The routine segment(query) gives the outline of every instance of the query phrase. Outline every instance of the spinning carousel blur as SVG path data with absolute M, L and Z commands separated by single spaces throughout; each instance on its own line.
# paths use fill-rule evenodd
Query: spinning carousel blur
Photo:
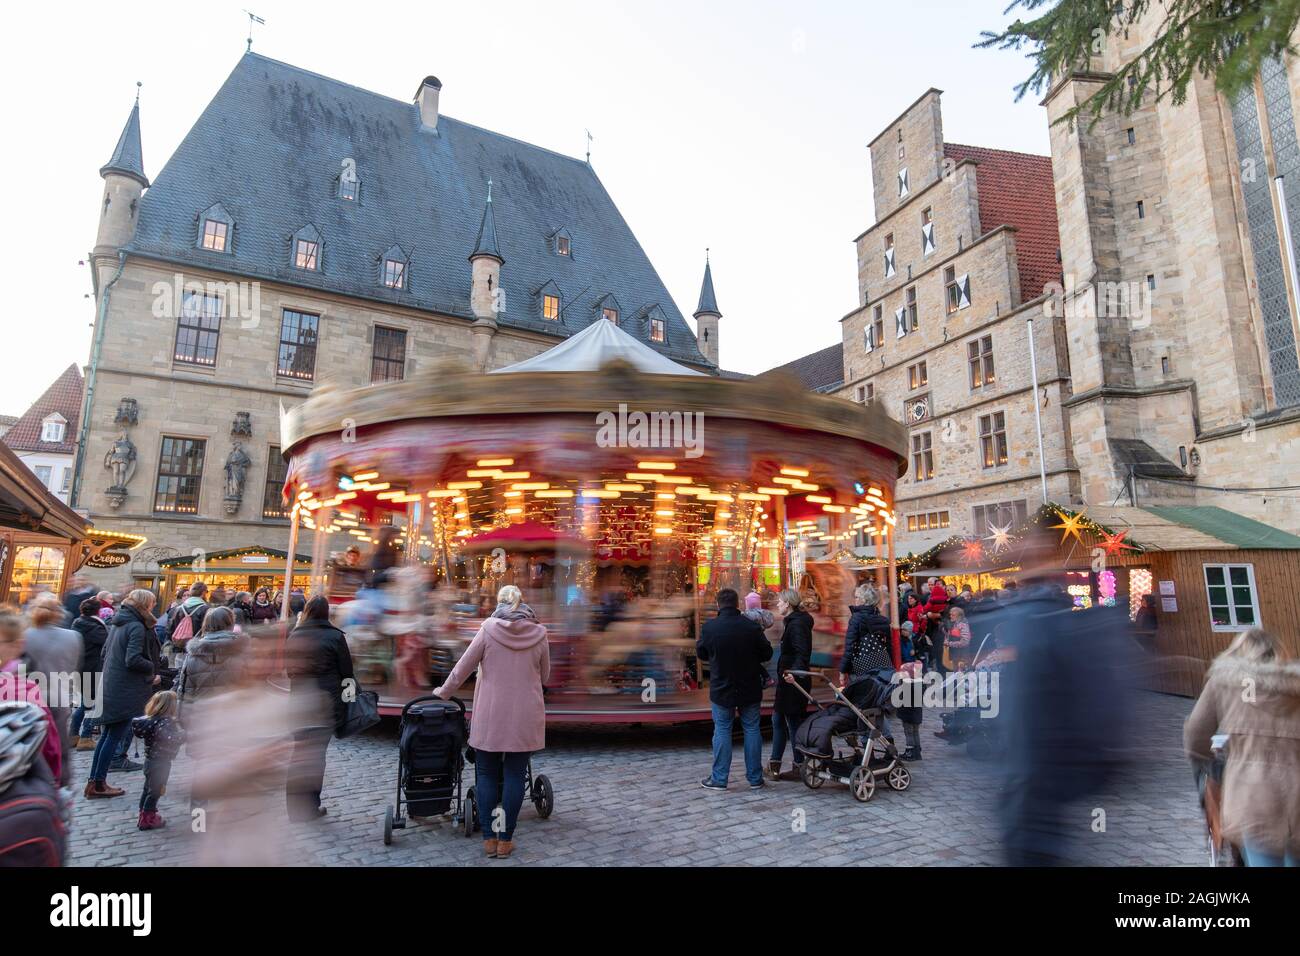
M 313 589 L 324 589 L 337 604 L 364 682 L 380 691 L 383 708 L 393 709 L 437 683 L 473 637 L 503 584 L 517 584 L 550 632 L 553 666 L 547 697 L 551 720 L 689 720 L 708 714 L 707 668 L 695 659 L 694 642 L 720 588 L 757 589 L 771 605 L 779 588 L 795 583 L 788 544 L 807 537 L 809 523 L 826 516 L 832 545 L 863 529 L 885 547 L 892 544 L 894 483 L 904 464 L 904 429 L 877 408 L 803 391 L 794 380 L 772 375 L 746 381 L 715 378 L 673 363 L 605 320 L 529 361 L 487 373 L 449 366 L 403 381 L 348 391 L 321 388 L 282 421 L 293 539 L 289 550 L 313 553 Z M 831 656 L 843 639 L 833 625 L 817 633 L 818 651 Z

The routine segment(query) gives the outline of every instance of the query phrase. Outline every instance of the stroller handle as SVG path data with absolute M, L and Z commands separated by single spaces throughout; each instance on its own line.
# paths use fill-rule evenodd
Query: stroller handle
M 404 718 L 413 705 L 421 703 L 435 701 L 445 703 L 455 703 L 459 708 L 461 715 L 465 715 L 466 709 L 464 702 L 455 696 L 446 699 L 433 695 L 425 695 L 414 699 L 406 703 L 402 709 L 401 716 Z
M 783 673 L 795 675 L 797 677 L 807 677 L 812 678 L 819 677 L 831 683 L 831 679 L 824 673 L 819 671 L 793 670 L 788 670 Z

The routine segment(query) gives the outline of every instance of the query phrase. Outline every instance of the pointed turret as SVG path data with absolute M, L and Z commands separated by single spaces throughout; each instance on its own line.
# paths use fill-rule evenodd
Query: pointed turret
M 475 321 L 471 329 L 474 335 L 475 360 L 480 371 L 486 371 L 491 351 L 491 343 L 497 329 L 497 318 L 505 309 L 505 297 L 500 287 L 500 276 L 504 258 L 500 251 L 497 238 L 492 198 L 492 180 L 487 183 L 487 199 L 474 249 L 469 256 L 471 267 L 470 305 Z
M 144 172 L 142 153 L 139 93 L 138 88 L 136 99 L 110 159 L 99 171 L 104 183 L 96 241 L 93 254 L 99 271 L 115 267 L 118 252 L 132 241 L 136 227 L 140 199 L 149 182 Z
M 700 352 L 715 365 L 719 364 L 718 323 L 722 316 L 717 305 L 708 253 L 706 250 L 706 266 L 697 309 L 694 314 L 697 330 L 697 341 Z
M 110 160 L 100 170 L 100 175 L 105 178 L 111 173 L 116 173 L 133 178 L 144 188 L 148 188 L 149 182 L 144 172 L 142 152 L 139 107 L 138 95 L 134 104 Z
M 493 182 L 489 179 L 487 198 L 475 246 L 469 257 L 470 261 L 482 256 L 489 256 L 497 259 L 499 263 L 503 263 L 504 259 L 499 249 L 497 238 L 491 191 Z

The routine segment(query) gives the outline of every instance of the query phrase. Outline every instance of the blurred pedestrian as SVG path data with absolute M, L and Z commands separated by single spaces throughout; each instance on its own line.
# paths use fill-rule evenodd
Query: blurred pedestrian
M 73 629 L 80 633 L 82 644 L 82 655 L 79 667 L 79 690 L 81 695 L 78 706 L 73 712 L 69 730 L 71 746 L 76 750 L 94 750 L 93 736 L 101 721 L 92 713 L 98 710 L 102 702 L 102 681 L 103 655 L 108 636 L 107 624 L 99 617 L 100 603 L 95 597 L 82 602 L 78 616 L 73 622 Z
M 0 703 L 30 703 L 40 708 L 46 719 L 47 730 L 39 748 L 52 780 L 57 785 L 62 773 L 63 761 L 57 724 L 54 715 L 46 705 L 38 682 L 27 677 L 31 664 L 25 652 L 26 622 L 21 613 L 12 607 L 0 606 Z
M 214 607 L 205 616 L 202 632 L 191 642 L 178 673 L 176 681 L 181 709 L 186 710 L 203 700 L 209 699 L 242 684 L 249 642 L 248 638 L 235 632 L 235 614 L 230 608 Z
M 711 774 L 700 782 L 706 790 L 727 790 L 732 758 L 732 729 L 738 713 L 743 732 L 746 778 L 752 790 L 764 786 L 761 761 L 762 741 L 760 724 L 765 662 L 771 659 L 774 651 L 759 623 L 743 615 L 739 608 L 739 595 L 734 589 L 724 588 L 717 593 L 718 615 L 703 625 L 696 647 L 699 659 L 710 664 L 709 691 L 714 729 L 712 742 L 713 758 Z
M 479 811 L 483 816 L 484 851 L 488 857 L 505 858 L 513 853 L 515 828 L 522 802 L 529 756 L 545 747 L 545 709 L 542 689 L 550 674 L 550 655 L 546 628 L 537 621 L 534 611 L 524 602 L 519 588 L 509 584 L 498 591 L 496 610 L 484 623 L 442 686 L 433 691 L 441 699 L 449 699 L 477 668 L 478 674 L 474 694 L 469 744 L 475 749 L 476 791 Z M 504 818 L 499 823 L 494 811 L 500 804 Z
M 1226 764 L 1222 776 L 1221 831 L 1225 841 L 1238 848 L 1247 866 L 1300 867 L 1300 662 L 1288 659 L 1280 642 L 1265 630 L 1253 628 L 1239 634 L 1210 667 L 1204 688 L 1184 728 L 1184 748 L 1190 758 L 1208 764 L 1212 759 L 1212 737 L 1227 735 Z
M 777 664 L 777 682 L 773 713 L 773 737 L 768 769 L 773 779 L 795 780 L 799 778 L 804 755 L 794 747 L 795 732 L 806 716 L 808 699 L 800 690 L 811 691 L 811 677 L 797 676 L 790 671 L 807 671 L 811 665 L 813 618 L 802 606 L 802 595 L 795 588 L 787 588 L 779 593 L 777 607 L 784 624 Z M 786 744 L 791 746 L 792 766 L 791 771 L 780 772 Z
M 330 606 L 326 596 L 318 595 L 305 604 L 300 623 L 290 632 L 285 647 L 285 666 L 290 682 L 290 697 L 300 711 L 308 715 L 296 732 L 292 763 L 289 771 L 286 794 L 288 814 L 292 822 L 315 820 L 327 812 L 321 803 L 328 744 L 346 716 L 346 691 L 357 690 L 352 661 L 344 633 L 330 622 Z
M 144 707 L 162 681 L 162 661 L 161 648 L 153 631 L 155 596 L 148 590 L 136 589 L 121 603 L 111 624 L 104 654 L 101 726 L 101 733 L 95 749 L 85 795 L 89 799 L 121 796 L 126 791 L 107 785 L 107 777 L 116 756 L 129 736 L 131 719 L 144 713 Z M 127 760 L 122 769 L 140 769 Z
M 54 594 L 46 592 L 38 596 L 32 603 L 28 612 L 30 627 L 25 637 L 26 654 L 31 664 L 31 671 L 43 675 L 49 705 L 57 726 L 62 757 L 61 786 L 69 786 L 72 778 L 72 743 L 69 722 L 73 708 L 72 698 L 82 654 L 82 639 L 78 632 L 63 626 L 66 618 L 62 604 Z

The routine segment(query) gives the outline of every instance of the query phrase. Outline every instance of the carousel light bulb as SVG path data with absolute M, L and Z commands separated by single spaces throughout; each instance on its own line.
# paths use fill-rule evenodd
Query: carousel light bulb
M 519 507 L 514 507 L 512 508 L 508 508 L 504 510 L 504 514 L 508 516 L 520 515 L 524 513 L 524 509 Z
M 798 478 L 805 478 L 809 476 L 809 471 L 806 469 L 784 466 L 780 470 L 781 475 L 792 476 Z
M 676 493 L 671 491 L 666 492 L 656 492 L 656 500 L 665 501 L 674 501 L 676 498 Z
M 526 471 L 505 472 L 503 471 L 496 474 L 496 479 L 504 481 L 520 481 L 527 480 L 532 477 L 530 472 Z
M 640 492 L 644 491 L 644 485 L 634 483 L 632 484 L 624 483 L 608 482 L 605 486 L 606 490 L 622 492 Z
M 574 491 L 567 489 L 555 489 L 553 490 L 539 490 L 534 493 L 536 498 L 547 499 L 565 499 L 574 497 Z
M 621 497 L 621 492 L 616 490 L 590 488 L 592 489 L 582 489 L 579 497 L 596 500 L 601 500 L 616 499 Z
M 508 491 L 504 493 L 503 497 L 509 499 L 522 497 L 523 493 L 522 491 Z
M 476 479 L 481 478 L 490 478 L 497 479 L 501 477 L 501 473 L 499 469 L 471 469 L 466 472 L 468 478 Z
M 771 500 L 771 494 L 746 492 L 738 494 L 738 499 L 744 501 L 758 501 L 765 502 Z
M 654 514 L 658 517 L 672 518 L 675 516 L 675 512 L 672 510 L 657 510 Z
M 728 511 L 719 511 L 716 515 L 717 518 L 723 520 L 732 518 L 732 513 Z
M 669 462 L 643 461 L 638 463 L 637 468 L 646 471 L 673 471 L 677 467 L 675 463 Z
M 376 471 L 372 471 L 354 475 L 352 479 L 355 482 L 365 482 L 370 481 L 379 477 L 379 473 Z
M 469 518 L 469 512 L 460 512 L 456 513 L 454 517 L 458 520 L 465 520 Z
M 761 487 L 757 489 L 759 494 L 771 496 L 786 496 L 789 494 L 789 490 L 785 488 L 765 487 Z
M 668 535 L 672 534 L 673 530 L 671 527 L 654 527 L 654 534 L 659 535 Z
M 830 513 L 841 514 L 846 512 L 847 510 L 845 506 L 831 504 L 823 505 L 823 511 Z
M 549 482 L 533 482 L 531 483 L 517 483 L 511 485 L 511 490 L 516 491 L 533 491 L 546 490 L 550 488 Z
M 793 485 L 794 488 L 800 491 L 819 491 L 821 487 L 817 484 L 807 483 L 800 481 Z
M 483 481 L 474 480 L 470 481 L 448 482 L 448 489 L 455 490 L 477 490 L 483 487 Z
M 336 500 L 339 502 L 356 499 L 358 496 L 358 492 L 345 492 L 336 496 Z
M 815 495 L 808 495 L 805 499 L 810 503 L 825 505 L 834 503 L 832 499 L 828 497 Z
M 486 459 L 481 459 L 476 462 L 477 468 L 496 468 L 513 466 L 516 461 L 512 458 L 490 458 Z

